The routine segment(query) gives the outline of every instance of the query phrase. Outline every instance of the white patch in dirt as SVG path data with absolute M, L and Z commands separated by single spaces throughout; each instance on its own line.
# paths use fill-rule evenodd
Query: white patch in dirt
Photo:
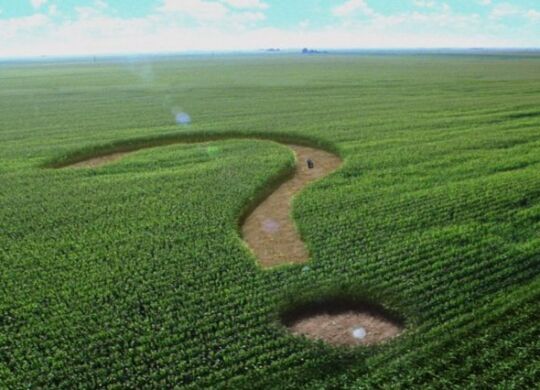
M 364 327 L 357 327 L 359 328 L 355 328 L 352 333 L 354 338 L 358 339 L 360 340 L 365 338 L 367 333 Z
M 262 224 L 262 227 L 265 232 L 272 233 L 278 232 L 280 228 L 280 224 L 276 220 L 270 219 L 265 219 Z

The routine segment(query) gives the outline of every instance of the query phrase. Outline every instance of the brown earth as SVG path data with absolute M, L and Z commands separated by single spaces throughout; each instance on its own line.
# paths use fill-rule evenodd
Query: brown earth
M 95 157 L 79 162 L 71 164 L 66 167 L 75 168 L 95 168 L 103 166 L 121 159 L 130 152 L 119 152 L 103 156 Z
M 297 163 L 296 171 L 293 177 L 285 182 L 267 198 L 246 218 L 242 227 L 242 235 L 245 241 L 257 257 L 261 266 L 266 268 L 287 263 L 300 263 L 309 261 L 309 254 L 297 231 L 295 224 L 291 217 L 292 201 L 294 196 L 308 184 L 324 177 L 338 168 L 341 164 L 341 160 L 336 156 L 325 151 L 308 147 L 293 145 L 287 145 L 296 153 Z M 314 162 L 314 168 L 309 170 L 307 164 L 308 158 Z
M 380 343 L 400 335 L 404 329 L 403 325 L 399 322 L 388 317 L 381 311 L 370 308 L 351 307 L 347 309 L 333 310 L 327 310 L 323 309 L 301 313 L 291 319 L 287 320 L 286 325 L 294 335 L 302 335 L 312 339 L 323 341 L 336 346 L 347 346 L 372 345 Z M 355 329 L 358 333 L 356 338 L 354 335 Z

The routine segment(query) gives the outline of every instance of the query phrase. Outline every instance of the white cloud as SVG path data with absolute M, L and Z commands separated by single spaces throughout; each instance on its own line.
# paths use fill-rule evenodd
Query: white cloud
M 428 31 L 433 31 L 435 34 L 443 28 L 447 36 L 459 36 L 461 31 L 468 31 L 473 30 L 482 31 L 481 16 L 474 14 L 455 14 L 448 10 L 441 12 L 431 12 L 427 13 L 417 12 L 407 13 L 390 16 L 378 16 L 373 20 L 372 27 L 380 30 L 379 33 L 383 34 L 389 29 L 407 31 L 415 31 L 419 25 L 429 35 Z
M 531 21 L 536 22 L 540 22 L 540 11 L 531 9 L 532 10 L 527 11 L 527 16 Z
M 436 7 L 437 3 L 435 1 L 429 0 L 414 0 L 413 2 L 414 6 L 421 8 L 432 8 Z
M 508 3 L 504 3 L 497 5 L 493 8 L 489 18 L 496 20 L 500 20 L 509 17 L 517 17 L 521 18 L 526 19 L 532 22 L 536 22 L 540 21 L 540 11 L 533 9 L 528 10 L 518 6 Z
M 48 0 L 30 0 L 31 5 L 36 9 L 40 8 L 40 7 L 48 2 Z
M 224 3 L 232 7 L 243 9 L 241 8 L 248 9 L 258 9 L 263 10 L 269 8 L 268 4 L 260 0 L 220 0 Z
M 48 11 L 49 15 L 54 16 L 58 14 L 58 10 L 57 5 L 53 5 L 55 4 L 48 6 Z
M 48 25 L 49 20 L 47 16 L 42 14 L 34 14 L 34 15 L 22 17 L 6 19 L 0 19 L 0 42 L 7 39 L 14 38 L 21 34 L 32 33 Z
M 506 28 L 493 19 L 475 14 L 459 13 L 440 1 L 436 7 L 419 9 L 415 11 L 386 15 L 373 11 L 366 1 L 341 2 L 336 15 L 345 18 L 334 25 L 321 26 L 311 25 L 306 21 L 298 24 L 293 28 L 269 28 L 257 23 L 266 18 L 262 8 L 242 8 L 234 7 L 223 0 L 162 0 L 161 6 L 145 17 L 131 18 L 120 18 L 104 1 L 95 1 L 92 7 L 79 7 L 75 16 L 67 17 L 64 13 L 54 18 L 44 13 L 22 18 L 0 19 L 0 56 L 19 56 L 145 53 L 211 50 L 254 50 L 267 47 L 292 48 L 310 47 L 317 48 L 355 48 L 480 47 L 527 47 L 540 46 L 540 36 L 537 23 L 522 23 L 518 28 Z M 540 11 L 520 9 L 520 15 L 534 21 L 540 17 Z M 354 15 L 369 16 L 355 20 Z
M 492 0 L 478 0 L 478 1 L 481 5 L 488 6 L 492 4 Z
M 179 17 L 188 17 L 201 24 L 208 24 L 225 23 L 232 27 L 243 27 L 257 23 L 265 19 L 266 17 L 262 10 L 264 3 L 252 0 L 227 0 L 223 3 L 215 1 L 199 0 L 164 0 L 162 4 L 158 9 L 160 13 L 174 18 Z M 225 5 L 225 2 L 235 4 L 235 8 L 230 8 Z
M 80 18 L 86 19 L 100 15 L 101 15 L 109 8 L 108 4 L 104 1 L 100 0 L 94 0 L 92 6 L 81 6 L 75 7 L 75 11 Z
M 307 19 L 305 20 L 303 20 L 298 24 L 299 28 L 304 30 L 307 29 L 310 25 L 311 24 L 309 20 Z
M 228 8 L 224 5 L 218 2 L 201 0 L 165 0 L 159 10 L 168 13 L 180 13 L 191 17 L 198 20 L 208 21 L 224 19 L 228 12 Z
M 368 48 L 401 47 L 460 47 L 509 45 L 510 41 L 499 40 L 484 36 L 457 36 L 446 34 L 420 34 L 389 31 L 382 35 L 381 30 L 369 28 L 335 28 L 320 30 L 308 30 L 302 31 L 271 28 L 258 28 L 247 31 L 240 35 L 234 31 L 229 31 L 207 26 L 189 28 L 176 25 L 166 25 L 156 30 L 155 23 L 161 23 L 162 19 L 153 22 L 147 18 L 124 20 L 113 18 L 104 18 L 65 24 L 39 36 L 24 36 L 16 46 L 6 47 L 7 42 L 0 42 L 0 50 L 13 56 L 78 54 L 142 53 L 209 50 L 255 50 L 266 47 L 297 47 L 342 48 L 359 47 Z
M 262 21 L 266 19 L 266 15 L 262 12 L 240 12 L 238 13 L 231 13 L 228 18 L 229 22 L 235 24 L 237 28 L 245 28 L 247 25 L 251 25 Z
M 357 13 L 361 13 L 365 15 L 372 16 L 376 14 L 372 8 L 367 4 L 366 0 L 349 0 L 339 6 L 335 7 L 332 11 L 333 15 L 340 17 L 344 17 L 351 16 Z
M 493 19 L 499 19 L 511 16 L 517 16 L 521 14 L 522 14 L 522 9 L 519 7 L 515 5 L 508 3 L 503 3 L 495 6 L 492 10 L 490 16 Z
M 478 47 L 515 46 L 516 41 L 495 38 L 486 34 L 478 35 L 439 33 L 430 32 L 426 34 L 375 28 L 371 25 L 366 27 L 344 28 L 338 27 L 315 30 L 260 28 L 251 29 L 240 34 L 236 31 L 206 26 L 191 28 L 175 24 L 166 24 L 163 19 L 157 18 L 123 19 L 104 17 L 91 20 L 76 21 L 55 27 L 40 35 L 30 34 L 19 35 L 16 44 L 6 40 L 0 40 L 0 51 L 3 55 L 16 56 L 58 55 L 67 54 L 71 55 L 125 53 L 147 53 L 210 50 L 255 50 L 266 47 L 281 47 L 349 48 L 353 47 L 368 48 L 462 47 Z M 532 46 L 533 41 L 522 42 L 523 46 Z

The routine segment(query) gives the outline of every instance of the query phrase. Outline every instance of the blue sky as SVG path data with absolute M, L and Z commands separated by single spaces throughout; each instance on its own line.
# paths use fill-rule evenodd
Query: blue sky
M 0 57 L 52 55 L 64 55 L 161 52 L 202 50 L 251 50 L 269 47 L 292 48 L 306 47 L 323 48 L 396 48 L 471 47 L 540 47 L 540 0 L 269 0 L 0 0 Z

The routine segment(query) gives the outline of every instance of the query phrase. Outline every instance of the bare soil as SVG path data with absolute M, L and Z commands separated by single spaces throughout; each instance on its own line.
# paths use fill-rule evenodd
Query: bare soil
M 131 152 L 119 152 L 103 156 L 95 157 L 79 162 L 70 165 L 67 167 L 74 168 L 95 168 L 103 166 L 121 159 L 126 155 Z
M 325 306 L 304 311 L 300 310 L 295 313 L 290 313 L 284 323 L 294 335 L 302 335 L 315 340 L 320 340 L 335 346 L 345 346 L 374 345 L 391 339 L 401 334 L 404 330 L 403 324 L 399 321 L 386 314 L 381 310 L 368 306 L 364 307 L 356 305 L 349 307 L 345 306 L 336 308 Z M 354 331 L 357 330 L 357 335 L 362 337 L 355 337 Z
M 297 163 L 296 172 L 292 178 L 285 182 L 267 198 L 246 218 L 242 227 L 242 234 L 245 241 L 259 260 L 261 266 L 266 268 L 287 263 L 302 263 L 309 261 L 309 253 L 299 235 L 291 215 L 293 197 L 308 184 L 324 177 L 337 169 L 341 164 L 341 160 L 336 156 L 325 151 L 308 147 L 293 145 L 287 145 L 296 153 Z M 314 162 L 314 169 L 309 169 L 307 163 L 308 158 Z

